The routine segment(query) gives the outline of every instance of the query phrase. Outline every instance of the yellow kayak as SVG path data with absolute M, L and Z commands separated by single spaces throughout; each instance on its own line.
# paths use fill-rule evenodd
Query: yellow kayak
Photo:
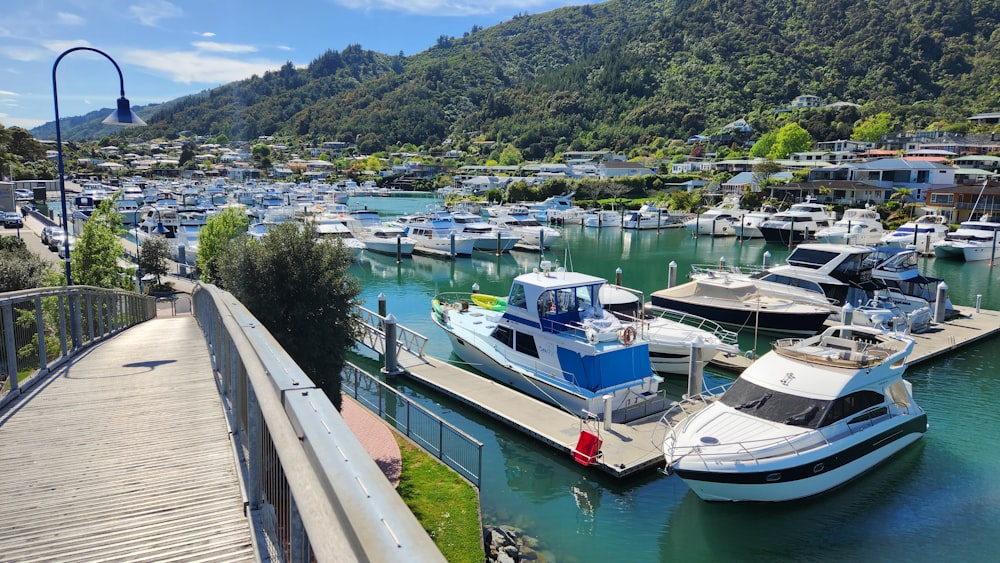
M 501 297 L 477 293 L 471 295 L 471 299 L 477 306 L 494 311 L 505 311 L 507 307 L 506 299 Z

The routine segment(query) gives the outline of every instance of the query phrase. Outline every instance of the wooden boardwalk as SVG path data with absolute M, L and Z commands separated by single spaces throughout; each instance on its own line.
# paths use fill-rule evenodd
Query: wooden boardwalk
M 183 316 L 148 321 L 93 347 L 28 391 L 26 395 L 0 413 L 0 561 L 252 561 L 256 558 L 229 431 L 214 378 L 205 339 L 193 317 Z

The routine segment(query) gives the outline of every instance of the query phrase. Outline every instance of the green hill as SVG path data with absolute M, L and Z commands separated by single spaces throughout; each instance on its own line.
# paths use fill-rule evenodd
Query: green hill
M 760 131 L 789 116 L 773 113 L 801 93 L 819 96 L 825 103 L 850 101 L 861 108 L 816 110 L 791 116 L 818 140 L 846 137 L 859 116 L 889 111 L 901 126 L 921 128 L 935 122 L 963 123 L 971 113 L 1000 109 L 997 19 L 1000 15 L 1000 0 L 849 0 L 764 0 L 756 2 L 729 0 L 612 0 L 604 3 L 521 16 L 487 29 L 475 29 L 459 38 L 442 37 L 433 48 L 409 57 L 383 55 L 354 46 L 321 55 L 303 70 L 288 64 L 278 71 L 230 84 L 162 106 L 149 117 L 150 127 L 134 132 L 153 137 L 188 130 L 207 135 L 226 133 L 230 139 L 253 139 L 260 135 L 297 135 L 313 140 L 356 141 L 362 151 L 371 152 L 405 144 L 436 146 L 446 140 L 491 139 L 515 144 L 529 158 L 540 158 L 565 150 L 625 149 L 651 143 L 657 138 L 681 138 L 711 130 L 744 116 Z

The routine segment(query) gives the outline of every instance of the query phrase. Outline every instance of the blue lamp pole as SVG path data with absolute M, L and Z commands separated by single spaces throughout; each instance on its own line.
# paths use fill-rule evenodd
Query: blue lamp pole
M 71 267 L 69 236 L 69 223 L 66 197 L 64 164 L 61 135 L 61 128 L 59 112 L 57 81 L 57 68 L 61 60 L 69 54 L 78 51 L 89 51 L 103 56 L 113 64 L 118 74 L 120 85 L 120 96 L 117 102 L 117 109 L 103 120 L 103 124 L 133 126 L 145 125 L 145 122 L 132 111 L 129 102 L 125 97 L 123 75 L 119 66 L 107 53 L 94 48 L 81 46 L 68 49 L 59 55 L 54 62 L 52 70 L 53 97 L 54 101 L 59 183 L 61 206 L 62 227 L 66 236 L 64 243 L 66 287 L 73 286 Z M 72 343 L 74 347 L 80 346 L 80 321 L 78 308 L 72 293 L 70 295 Z

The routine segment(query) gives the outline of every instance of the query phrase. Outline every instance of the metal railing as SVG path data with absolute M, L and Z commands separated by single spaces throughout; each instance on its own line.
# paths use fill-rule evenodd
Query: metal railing
M 467 479 L 478 488 L 481 484 L 482 474 L 482 443 L 413 401 L 403 394 L 349 362 L 342 373 L 342 391 L 350 395 L 415 442 L 432 455 L 436 457 Z
M 50 372 L 87 347 L 127 328 L 156 316 L 155 300 L 137 293 L 86 286 L 73 286 L 33 289 L 0 294 L 0 407 L 12 401 Z
M 375 561 L 444 561 L 439 550 L 346 424 L 326 394 L 309 379 L 267 331 L 234 296 L 211 285 L 197 284 L 193 293 L 194 313 L 206 336 L 235 442 L 248 501 L 248 511 L 261 557 L 281 561 L 329 561 L 349 559 Z
M 365 328 L 360 337 L 360 343 L 380 353 L 385 353 L 385 318 L 378 313 L 365 308 L 357 306 L 354 312 L 359 321 Z M 396 337 L 397 349 L 404 349 L 418 357 L 422 357 L 428 340 L 427 337 L 405 327 L 397 324 Z

